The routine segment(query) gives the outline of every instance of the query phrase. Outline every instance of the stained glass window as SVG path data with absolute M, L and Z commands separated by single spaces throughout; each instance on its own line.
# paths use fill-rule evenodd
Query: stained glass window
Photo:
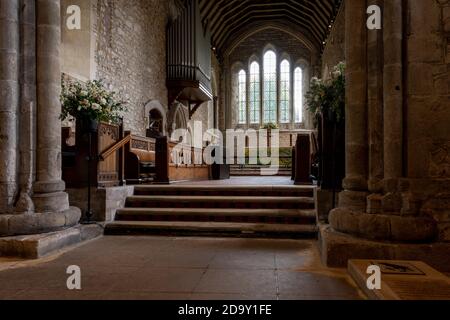
M 272 51 L 267 51 L 264 56 L 264 103 L 264 107 L 263 111 L 264 115 L 264 123 L 277 123 L 277 71 L 276 54 Z
M 297 67 L 294 72 L 294 100 L 295 122 L 297 123 L 302 123 L 303 121 L 303 70 L 299 67 Z
M 239 72 L 238 87 L 238 96 L 239 118 L 239 123 L 242 124 L 246 124 L 247 120 L 247 98 L 246 77 L 246 73 L 243 69 Z
M 283 60 L 280 67 L 280 123 L 289 123 L 290 121 L 290 74 L 291 76 L 290 69 L 290 64 L 287 60 Z
M 260 73 L 260 68 L 258 62 L 253 62 L 250 66 L 250 89 L 249 96 L 250 102 L 249 100 L 250 108 L 250 122 L 253 124 L 260 124 L 260 104 L 261 100 Z

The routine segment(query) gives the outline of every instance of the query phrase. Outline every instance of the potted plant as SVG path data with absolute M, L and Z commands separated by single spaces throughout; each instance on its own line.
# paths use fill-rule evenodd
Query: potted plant
M 341 62 L 335 67 L 325 80 L 312 77 L 310 90 L 305 96 L 308 110 L 314 115 L 315 125 L 318 130 L 319 150 L 319 173 L 317 178 L 322 189 L 340 189 L 345 175 L 345 64 Z
M 116 124 L 120 123 L 120 114 L 126 110 L 125 106 L 126 102 L 118 98 L 116 92 L 107 90 L 102 81 L 98 80 L 88 81 L 84 83 L 79 81 L 63 79 L 62 84 L 61 100 L 62 106 L 61 120 L 74 119 L 78 122 L 77 126 L 84 132 L 96 132 L 98 127 L 98 122 L 106 122 Z

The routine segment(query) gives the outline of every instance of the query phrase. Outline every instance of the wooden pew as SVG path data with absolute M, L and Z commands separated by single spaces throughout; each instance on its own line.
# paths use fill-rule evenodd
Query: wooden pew
M 128 184 L 140 184 L 153 182 L 156 174 L 156 140 L 152 138 L 140 137 L 141 136 L 130 135 L 130 141 L 125 146 L 125 178 Z
M 103 152 L 99 157 L 100 161 L 105 161 L 114 153 L 123 148 L 124 168 L 125 181 L 129 184 L 141 184 L 150 183 L 167 184 L 174 181 L 183 181 L 208 180 L 210 176 L 210 167 L 203 162 L 203 148 L 196 148 L 186 145 L 179 144 L 175 142 L 169 142 L 167 137 L 161 137 L 156 139 L 136 136 L 127 131 L 123 139 Z M 198 163 L 195 163 L 195 159 L 199 159 Z
M 205 164 L 203 161 L 203 155 L 204 149 L 181 144 L 173 141 L 169 142 L 165 136 L 157 140 L 156 145 L 157 154 L 156 167 L 157 174 L 156 177 L 156 183 L 165 184 L 175 181 L 184 181 L 207 180 L 210 178 L 210 166 Z

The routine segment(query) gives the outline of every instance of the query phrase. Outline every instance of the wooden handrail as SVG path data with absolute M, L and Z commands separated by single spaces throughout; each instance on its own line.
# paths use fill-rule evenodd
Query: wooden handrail
M 110 156 L 130 142 L 132 138 L 131 134 L 130 134 L 126 136 L 121 140 L 116 143 L 110 147 L 105 151 L 100 154 L 99 159 L 100 161 L 104 161 Z

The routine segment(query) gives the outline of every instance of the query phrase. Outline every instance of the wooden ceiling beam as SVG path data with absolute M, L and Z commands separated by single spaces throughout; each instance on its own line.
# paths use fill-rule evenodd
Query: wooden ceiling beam
M 260 12 L 266 9 L 269 15 L 272 11 L 276 11 L 280 9 L 288 9 L 293 16 L 300 21 L 302 21 L 306 24 L 307 23 L 313 23 L 312 27 L 317 30 L 325 30 L 328 26 L 329 21 L 326 21 L 326 23 L 313 19 L 303 11 L 287 2 L 282 4 L 264 4 L 264 5 L 253 3 L 246 6 L 243 11 L 239 6 L 235 8 L 226 14 L 221 16 L 220 21 L 212 26 L 215 28 L 211 31 L 215 34 L 221 34 L 224 28 L 232 21 L 236 18 L 246 14 L 251 11 Z
M 212 34 L 213 44 L 218 47 L 219 51 L 223 51 L 221 46 L 229 42 L 229 38 L 233 37 L 241 29 L 245 28 L 246 24 L 257 21 L 272 21 L 275 19 L 282 20 L 290 24 L 299 26 L 306 31 L 305 37 L 320 47 L 328 34 L 329 25 L 336 12 L 336 8 L 343 0 L 273 0 L 269 1 L 265 0 L 198 0 L 199 2 L 203 23 L 207 20 Z

